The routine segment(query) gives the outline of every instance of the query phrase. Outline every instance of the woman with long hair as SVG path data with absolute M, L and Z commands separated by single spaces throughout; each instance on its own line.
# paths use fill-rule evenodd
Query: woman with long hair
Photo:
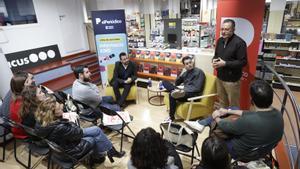
M 95 160 L 99 160 L 93 162 L 103 162 L 105 159 L 105 154 L 107 154 L 110 161 L 114 163 L 113 157 L 121 158 L 126 152 L 117 152 L 110 141 L 98 126 L 95 126 L 82 129 L 74 123 L 62 118 L 63 110 L 63 105 L 57 102 L 54 96 L 50 96 L 40 103 L 36 112 L 35 111 L 35 116 L 37 121 L 36 130 L 38 136 L 46 138 L 49 140 L 54 142 L 63 148 L 67 153 L 75 158 L 79 159 L 88 151 L 93 147 L 95 155 L 93 156 Z
M 133 142 L 131 149 L 131 158 L 128 164 L 128 169 L 181 169 L 182 165 L 181 161 L 173 145 L 165 140 L 161 138 L 160 134 L 153 129 L 149 127 L 148 128 L 142 129 L 136 136 Z
M 28 87 L 34 83 L 33 77 L 31 74 L 24 72 L 18 72 L 13 75 L 13 76 L 10 83 L 12 93 L 12 97 L 10 102 L 10 106 L 9 110 L 10 110 L 9 118 L 14 121 L 18 123 L 22 123 L 23 121 L 21 117 L 20 112 L 22 109 L 23 102 L 24 100 L 22 95 L 24 88 Z M 12 132 L 15 138 L 23 139 L 28 137 L 27 135 L 22 129 L 18 128 L 12 128 Z M 32 98 L 27 98 L 27 100 L 35 99 L 36 97 L 37 89 L 36 87 L 30 91 L 32 94 Z M 30 107 L 30 106 L 31 105 L 27 106 Z M 30 116 L 33 117 L 33 116 L 34 115 Z
M 214 136 L 212 136 L 205 139 L 202 145 L 201 151 L 201 155 L 202 159 L 197 169 L 231 169 L 231 158 L 228 151 L 227 147 L 224 141 Z

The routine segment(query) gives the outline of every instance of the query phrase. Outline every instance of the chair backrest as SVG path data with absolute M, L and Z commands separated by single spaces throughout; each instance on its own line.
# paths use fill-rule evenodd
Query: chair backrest
M 66 159 L 61 159 L 64 160 L 69 159 L 73 161 L 73 162 L 77 162 L 78 160 L 72 156 L 66 153 L 64 149 L 54 142 L 51 141 L 47 139 L 44 139 L 44 140 L 47 144 L 51 150 L 51 153 L 57 155 L 62 156 L 60 157 L 64 158 Z
M 201 95 L 206 95 L 216 93 L 216 77 L 214 75 L 207 73 L 205 73 L 206 79 L 205 78 L 205 83 L 203 91 L 203 94 Z M 214 97 L 207 97 L 209 98 L 205 98 L 201 99 L 201 101 L 204 105 L 213 106 L 214 102 Z
M 112 80 L 115 66 L 115 64 L 111 64 L 107 65 L 107 72 L 108 82 L 110 82 Z

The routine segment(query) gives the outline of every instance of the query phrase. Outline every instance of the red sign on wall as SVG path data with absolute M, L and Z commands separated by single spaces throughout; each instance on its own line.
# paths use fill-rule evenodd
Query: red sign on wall
M 241 109 L 248 109 L 250 105 L 249 84 L 253 81 L 255 76 L 257 59 L 260 39 L 264 14 L 265 0 L 218 0 L 217 9 L 216 32 L 216 39 L 220 38 L 220 29 L 223 19 L 232 19 L 236 22 L 236 26 L 235 33 L 243 39 L 244 39 L 247 44 L 247 48 L 248 62 L 247 66 L 244 67 L 241 82 L 241 96 L 240 105 Z

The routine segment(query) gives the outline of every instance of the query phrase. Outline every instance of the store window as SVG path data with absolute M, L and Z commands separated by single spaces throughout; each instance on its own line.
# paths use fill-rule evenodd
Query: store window
M 0 26 L 18 25 L 25 24 L 37 23 L 36 14 L 34 8 L 34 6 L 32 0 L 0 0 Z

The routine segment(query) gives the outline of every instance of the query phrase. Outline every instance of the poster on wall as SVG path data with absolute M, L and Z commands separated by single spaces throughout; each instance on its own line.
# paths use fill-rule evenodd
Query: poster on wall
M 47 46 L 38 48 L 21 51 L 12 53 L 5 54 L 6 59 L 10 68 L 11 68 L 12 72 L 15 72 L 19 70 L 24 70 L 38 66 L 56 61 L 61 60 L 61 56 L 57 45 L 50 45 L 52 46 Z
M 261 32 L 262 28 L 264 11 L 265 5 L 265 1 L 259 0 L 246 1 L 234 0 L 223 0 L 218 2 L 217 6 L 216 37 L 216 41 L 220 36 L 221 26 L 223 19 L 231 19 L 235 21 L 236 25 L 235 29 L 235 33 L 239 36 L 246 42 L 247 46 L 247 54 L 248 64 L 244 67 L 241 80 L 241 87 L 240 92 L 241 92 L 240 101 L 240 109 L 248 109 L 250 105 L 249 88 L 249 84 L 254 80 L 256 71 L 256 66 L 258 54 Z M 255 15 L 252 14 L 255 13 Z
M 92 11 L 92 19 L 96 44 L 97 52 L 101 74 L 102 84 L 106 85 L 108 81 L 107 74 L 107 65 L 112 64 L 119 60 L 119 54 L 122 52 L 128 53 L 128 46 L 125 21 L 125 10 L 102 10 L 100 11 Z

